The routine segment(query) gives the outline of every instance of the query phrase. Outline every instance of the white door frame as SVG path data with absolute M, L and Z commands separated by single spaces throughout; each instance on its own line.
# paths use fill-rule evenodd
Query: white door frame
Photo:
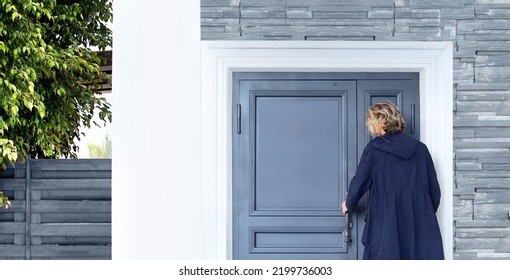
M 232 259 L 232 96 L 232 73 L 236 71 L 255 72 L 420 72 L 420 126 L 421 140 L 428 146 L 435 164 L 442 193 L 441 203 L 437 214 L 442 234 L 446 259 L 453 259 L 453 85 L 453 51 L 452 42 L 372 42 L 320 41 L 202 41 L 201 78 L 201 196 L 202 258 L 223 260 Z

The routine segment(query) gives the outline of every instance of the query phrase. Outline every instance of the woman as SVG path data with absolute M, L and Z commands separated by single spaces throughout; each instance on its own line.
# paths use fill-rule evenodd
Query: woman
M 355 175 L 350 183 L 347 196 L 342 205 L 342 213 L 353 212 L 362 196 L 369 190 L 369 206 L 362 238 L 364 249 L 363 259 L 444 259 L 441 235 L 435 213 L 438 208 L 440 200 L 440 189 L 431 157 L 427 148 L 423 143 L 403 133 L 405 127 L 405 123 L 398 109 L 390 102 L 384 101 L 376 104 L 370 108 L 366 119 L 366 123 L 372 136 L 376 136 L 365 148 Z

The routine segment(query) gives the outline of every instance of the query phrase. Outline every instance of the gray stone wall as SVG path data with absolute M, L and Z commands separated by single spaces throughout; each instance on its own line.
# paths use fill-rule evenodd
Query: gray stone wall
M 203 40 L 344 40 L 383 41 L 454 41 L 454 148 L 455 160 L 454 218 L 454 259 L 510 259 L 510 30 L 510 0 L 316 0 L 312 1 L 296 0 L 201 0 L 201 35 Z

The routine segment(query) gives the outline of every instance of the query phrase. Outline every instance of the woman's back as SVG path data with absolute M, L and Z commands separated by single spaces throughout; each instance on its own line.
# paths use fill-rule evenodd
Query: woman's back
M 428 181 L 424 181 L 421 173 L 427 173 L 427 158 L 428 150 L 424 144 L 403 133 L 394 133 L 376 138 L 369 144 L 373 150 L 374 156 L 372 175 L 375 185 L 374 191 L 382 193 L 419 192 L 428 192 L 429 186 Z
M 376 104 L 370 108 L 367 117 L 367 125 L 372 135 L 376 137 L 367 146 L 364 151 L 354 177 L 351 181 L 346 199 L 342 206 L 343 212 L 352 212 L 363 195 L 369 190 L 369 204 L 366 218 L 366 222 L 361 241 L 365 245 L 363 259 L 444 259 L 441 234 L 435 213 L 440 203 L 440 187 L 437 180 L 433 162 L 427 147 L 419 141 L 403 133 L 405 126 L 405 122 L 396 106 L 390 102 L 384 101 Z

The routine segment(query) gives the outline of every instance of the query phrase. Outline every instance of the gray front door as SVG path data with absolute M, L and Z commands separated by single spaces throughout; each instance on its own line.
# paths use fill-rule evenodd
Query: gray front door
M 380 75 L 374 74 L 306 73 L 235 73 L 233 79 L 233 232 L 233 259 L 355 259 L 360 257 L 357 233 L 361 229 L 365 198 L 359 206 L 360 213 L 355 214 L 353 228 L 348 232 L 346 219 L 341 212 L 341 205 L 350 180 L 354 174 L 359 156 L 369 138 L 364 127 L 364 117 L 368 106 L 380 99 L 390 99 L 402 108 L 406 106 L 408 99 L 415 103 L 409 114 L 417 112 L 417 99 L 407 98 L 407 94 L 417 96 L 417 86 L 413 88 L 410 80 L 417 84 L 416 75 L 412 74 L 412 79 L 403 79 L 394 75 L 381 75 L 387 80 L 380 80 Z M 353 240 L 352 244 L 347 244 L 344 237 L 351 233 Z M 413 118 L 415 125 L 420 122 Z

